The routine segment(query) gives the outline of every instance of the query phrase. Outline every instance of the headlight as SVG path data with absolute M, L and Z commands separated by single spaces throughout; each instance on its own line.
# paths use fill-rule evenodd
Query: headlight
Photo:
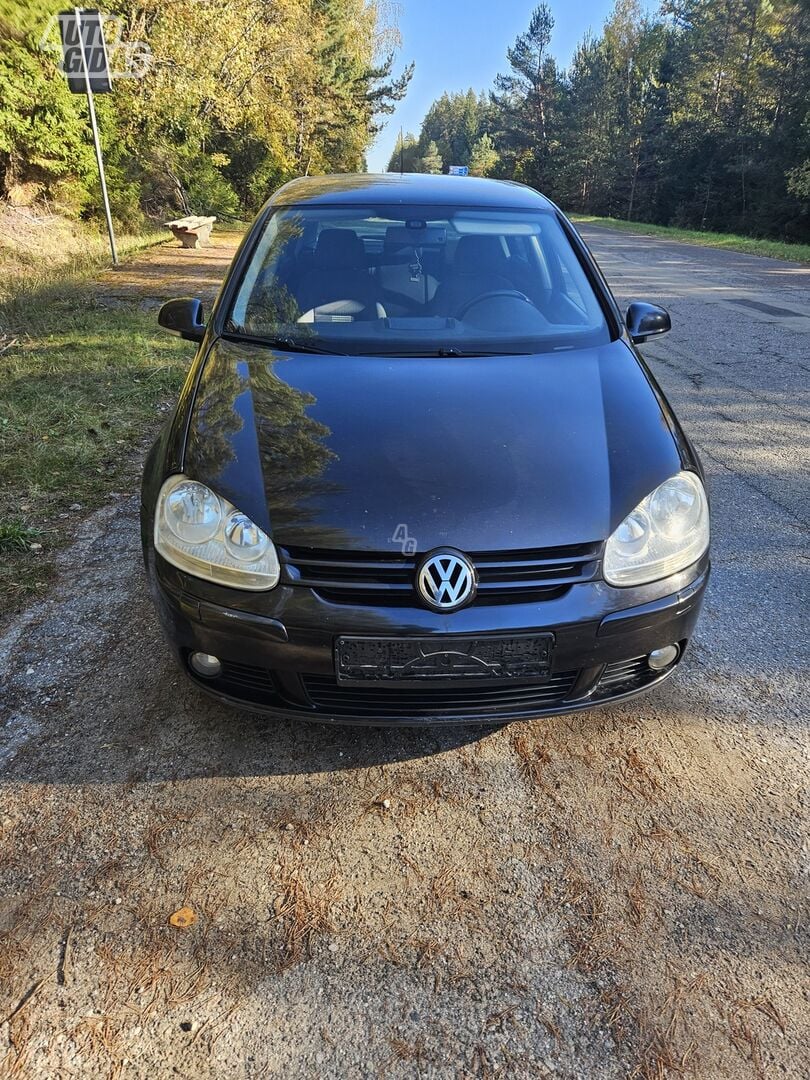
M 698 560 L 709 547 L 709 515 L 707 498 L 699 476 L 690 472 L 681 472 L 654 489 L 621 523 L 607 541 L 604 562 L 604 576 L 609 583 L 616 586 L 629 586 L 651 582 L 674 574 Z
M 256 591 L 271 589 L 278 583 L 280 570 L 276 550 L 270 538 L 248 517 L 205 485 L 181 475 L 173 475 L 165 481 L 158 497 L 155 519 L 154 540 L 156 551 L 170 563 L 192 575 L 228 586 Z

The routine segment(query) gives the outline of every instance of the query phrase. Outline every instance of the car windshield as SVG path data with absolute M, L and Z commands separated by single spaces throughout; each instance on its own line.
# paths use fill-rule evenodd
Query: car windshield
M 554 211 L 436 206 L 341 206 L 313 205 L 278 208 L 267 220 L 241 282 L 228 317 L 227 331 L 301 351 L 385 355 L 441 355 L 535 353 L 583 348 L 611 340 L 603 309 Z

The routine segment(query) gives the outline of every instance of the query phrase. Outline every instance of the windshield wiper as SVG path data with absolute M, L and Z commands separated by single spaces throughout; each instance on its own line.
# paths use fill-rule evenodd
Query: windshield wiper
M 322 347 L 312 343 L 300 341 L 286 337 L 277 337 L 273 338 L 261 338 L 262 343 L 271 347 L 280 348 L 290 352 L 313 353 L 331 355 L 347 355 L 335 350 Z
M 335 350 L 322 347 L 315 344 L 283 336 L 275 337 L 248 335 L 229 329 L 224 332 L 223 337 L 273 348 L 279 348 L 290 352 L 309 353 L 329 355 L 347 355 Z

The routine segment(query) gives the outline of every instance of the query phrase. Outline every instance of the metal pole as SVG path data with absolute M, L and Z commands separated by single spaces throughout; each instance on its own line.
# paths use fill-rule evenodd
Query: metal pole
M 400 168 L 401 176 L 404 172 L 403 163 L 404 150 L 403 137 L 403 129 L 401 125 L 400 132 Z
M 113 266 L 119 265 L 104 169 L 102 153 L 98 130 L 92 89 L 85 48 L 80 12 L 80 8 L 74 8 L 77 28 L 77 32 L 84 74 L 90 119 L 99 173 L 102 196 L 110 245 Z

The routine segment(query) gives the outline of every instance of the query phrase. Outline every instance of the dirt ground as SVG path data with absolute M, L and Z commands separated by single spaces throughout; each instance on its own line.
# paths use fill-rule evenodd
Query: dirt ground
M 206 700 L 176 671 L 160 638 L 139 565 L 136 492 L 126 492 L 79 528 L 50 595 L 7 625 L 0 653 L 0 1075 L 23 1077 L 418 1077 L 702 1078 L 803 1077 L 810 1074 L 803 849 L 807 839 L 807 571 L 805 499 L 808 273 L 800 267 L 583 228 L 619 295 L 657 298 L 672 308 L 675 331 L 645 352 L 705 459 L 714 500 L 714 574 L 698 637 L 682 670 L 654 695 L 610 709 L 499 729 L 365 730 L 287 724 L 227 710 Z M 161 247 L 105 279 L 100 288 L 113 302 L 147 304 L 166 296 L 213 291 L 230 255 L 225 245 L 196 253 Z M 783 324 L 744 303 L 747 297 L 790 311 Z M 192 910 L 193 925 L 175 928 L 168 919 L 183 906 Z
M 241 233 L 233 231 L 224 232 L 220 229 L 213 233 L 209 244 L 197 249 L 187 249 L 173 242 L 158 246 L 122 264 L 120 268 L 106 271 L 98 276 L 97 295 L 109 305 L 135 303 L 144 308 L 158 307 L 165 299 L 187 295 L 199 297 L 209 304 L 214 300 L 241 238 Z

